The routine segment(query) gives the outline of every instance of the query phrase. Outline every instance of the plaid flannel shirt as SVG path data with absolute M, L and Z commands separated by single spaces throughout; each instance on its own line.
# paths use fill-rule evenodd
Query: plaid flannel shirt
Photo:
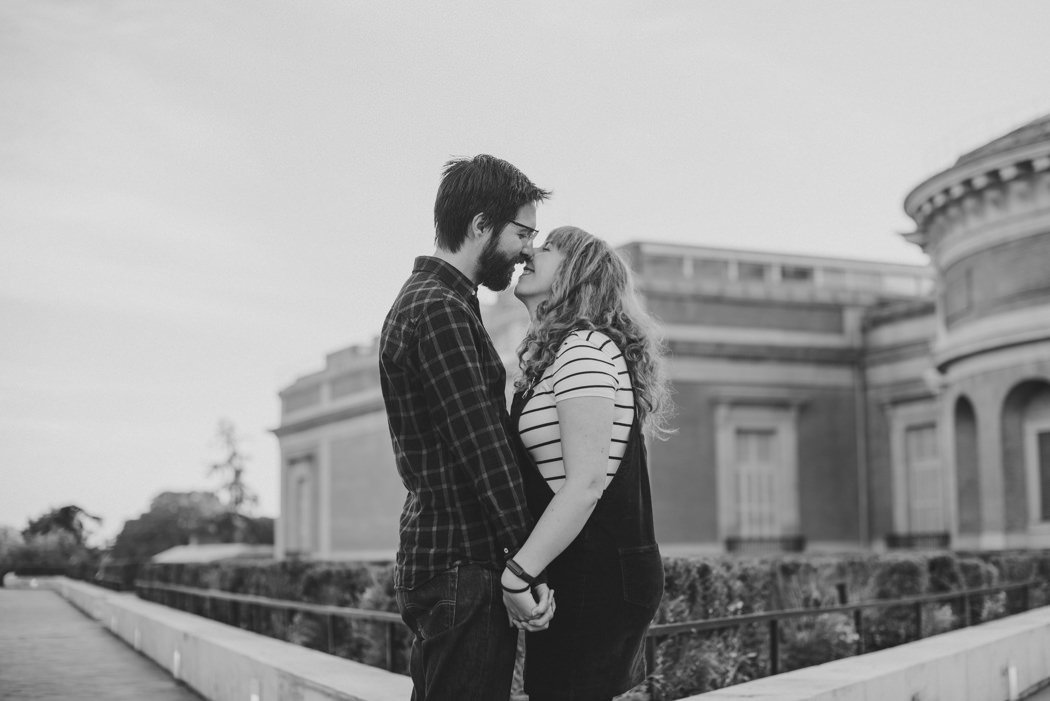
M 506 436 L 508 422 L 505 395 L 506 371 L 482 323 L 474 284 L 454 267 L 437 258 L 420 256 L 385 320 L 380 341 L 380 371 L 382 388 L 397 467 L 408 492 L 400 521 L 400 542 L 394 580 L 395 588 L 412 588 L 456 564 L 466 562 L 488 564 L 498 569 L 525 541 L 533 523 L 526 506 L 521 475 Z

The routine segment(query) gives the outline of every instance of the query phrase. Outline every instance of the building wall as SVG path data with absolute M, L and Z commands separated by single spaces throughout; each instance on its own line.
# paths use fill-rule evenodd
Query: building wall
M 914 476 L 909 469 L 907 437 L 909 430 L 932 425 L 937 446 L 943 441 L 944 433 L 937 410 L 936 386 L 930 386 L 935 373 L 931 356 L 931 347 L 937 328 L 934 303 L 928 299 L 890 304 L 873 310 L 865 320 L 863 366 L 865 426 L 863 456 L 867 478 L 866 519 L 871 542 L 877 546 L 885 544 L 888 537 L 895 534 L 906 535 L 933 528 L 929 523 L 916 525 L 912 505 Z M 953 507 L 951 502 L 949 468 L 942 448 L 937 450 L 935 478 L 939 481 L 940 521 L 933 532 L 950 534 Z
M 807 389 L 808 399 L 800 409 L 798 446 L 799 456 L 801 531 L 812 545 L 859 545 L 860 529 L 858 518 L 859 480 L 857 468 L 857 438 L 856 393 L 853 387 Z
M 277 524 L 276 549 L 279 558 L 292 555 L 319 558 L 390 559 L 396 550 L 399 514 L 406 494 L 395 467 L 379 387 L 376 345 L 347 348 L 327 356 L 324 369 L 303 377 L 281 392 L 283 421 L 275 431 L 281 455 L 281 516 Z
M 950 264 L 944 272 L 944 285 L 945 315 L 947 326 L 952 329 L 959 324 L 1007 311 L 1045 304 L 1050 296 L 1050 226 L 1046 232 L 1002 243 L 973 253 Z M 1042 178 L 1050 187 L 1050 172 Z
M 663 291 L 654 291 L 646 294 L 647 308 L 665 324 L 693 324 L 703 326 L 788 330 L 792 331 L 836 334 L 843 331 L 843 317 L 840 305 L 812 303 L 793 303 L 767 299 L 729 299 L 699 294 L 673 294 Z
M 650 470 L 655 522 L 658 541 L 666 544 L 695 545 L 699 543 L 718 544 L 717 475 L 718 468 L 715 451 L 713 406 L 707 386 L 698 382 L 683 381 L 675 383 L 674 399 L 677 412 L 673 425 L 677 432 L 668 441 L 649 441 Z
M 334 554 L 373 550 L 386 550 L 392 555 L 397 550 L 399 519 L 406 493 L 396 469 L 385 413 L 373 412 L 344 422 L 333 428 L 330 444 L 332 487 L 330 494 L 331 525 L 332 533 L 331 549 Z
M 944 396 L 942 414 L 954 436 L 971 436 L 966 426 L 961 427 L 956 409 L 959 400 L 963 399 L 973 408 L 975 427 L 972 436 L 977 458 L 971 470 L 963 471 L 957 484 L 955 497 L 961 513 L 959 533 L 959 544 L 981 548 L 1018 547 L 1050 547 L 1050 524 L 1032 524 L 1028 506 L 1028 495 L 1039 486 L 1028 477 L 1024 429 L 1027 413 L 1031 408 L 1033 420 L 1041 418 L 1050 393 L 1050 341 L 1007 349 L 993 354 L 982 354 L 954 364 L 946 375 L 949 388 Z M 957 464 L 966 464 L 957 457 Z
M 719 408 L 747 407 L 792 423 L 798 502 L 798 531 L 787 535 L 804 535 L 811 544 L 856 544 L 860 531 L 856 516 L 858 492 L 855 394 L 850 373 L 827 373 L 825 368 L 814 370 L 842 383 L 838 386 L 816 385 L 796 381 L 798 367 L 784 364 L 779 367 L 780 381 L 759 383 L 674 381 L 677 432 L 669 441 L 651 443 L 651 466 L 657 529 L 661 542 L 678 544 L 703 543 L 722 544 L 727 537 L 737 534 L 719 526 L 720 494 L 733 494 L 735 487 L 720 481 L 733 478 L 732 468 L 719 464 Z M 725 362 L 718 363 L 723 374 L 741 379 L 750 375 L 747 363 L 738 363 L 735 372 L 726 372 Z M 678 363 L 681 375 L 703 363 L 694 358 L 690 364 Z
M 861 366 L 864 314 L 884 301 L 922 298 L 929 292 L 929 272 L 921 267 L 682 246 L 632 244 L 625 251 L 634 262 L 645 303 L 662 325 L 670 350 L 669 369 L 677 411 L 673 426 L 678 430 L 668 441 L 648 441 L 657 536 L 669 552 L 720 551 L 732 540 L 761 542 L 802 537 L 810 548 L 860 547 L 867 535 L 863 504 L 867 479 L 858 460 L 864 447 Z M 295 461 L 308 454 L 315 465 L 319 495 L 314 557 L 340 557 L 394 547 L 404 490 L 397 478 L 385 418 L 377 391 L 375 347 L 331 353 L 322 371 L 305 376 L 281 393 L 285 412 L 278 433 L 285 456 L 286 489 L 294 489 Z M 519 302 L 505 293 L 483 311 L 485 322 L 514 379 L 517 347 L 528 322 Z M 283 499 L 282 539 L 295 551 L 303 517 L 298 496 Z M 888 335 L 889 322 L 878 333 Z M 888 341 L 884 353 L 895 353 Z

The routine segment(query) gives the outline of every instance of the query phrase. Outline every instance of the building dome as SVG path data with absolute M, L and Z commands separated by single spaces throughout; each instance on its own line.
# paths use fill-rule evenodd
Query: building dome
M 984 204 L 998 206 L 1004 202 L 1002 195 L 1018 184 L 1033 184 L 1050 170 L 1050 115 L 1045 115 L 961 156 L 952 167 L 934 175 L 914 188 L 905 198 L 904 210 L 917 224 L 916 231 L 904 234 L 907 240 L 918 245 L 937 259 L 934 251 L 942 242 L 948 229 L 958 229 L 949 221 L 962 216 L 988 213 L 991 217 L 995 212 L 985 209 Z
M 956 162 L 956 166 L 963 165 L 979 160 L 987 156 L 1007 152 L 1033 144 L 1050 141 L 1050 114 L 1047 114 L 1012 131 L 980 147 L 961 156 Z
M 937 365 L 943 370 L 957 359 L 1048 339 L 1050 318 L 1050 114 L 1022 126 L 960 157 L 956 164 L 920 184 L 905 199 L 905 211 L 916 221 L 916 230 L 904 236 L 928 253 L 938 274 L 940 331 L 935 350 Z

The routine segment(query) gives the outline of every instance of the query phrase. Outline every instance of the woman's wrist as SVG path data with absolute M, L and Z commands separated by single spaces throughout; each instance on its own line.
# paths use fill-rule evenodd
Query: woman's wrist
M 527 581 L 517 576 L 509 569 L 505 567 L 502 572 L 501 579 L 501 583 L 505 585 L 515 587 L 517 588 L 529 584 Z
M 547 582 L 547 575 L 545 570 L 541 572 L 534 574 L 521 565 L 516 559 L 512 558 L 507 561 L 501 576 L 501 585 L 505 590 L 517 593 L 531 589 Z
M 535 585 L 537 582 L 537 577 L 530 571 L 524 567 L 514 558 L 508 558 L 505 563 L 506 570 L 513 574 L 519 580 L 530 585 Z
M 501 577 L 501 588 L 510 593 L 523 593 L 531 590 L 532 585 L 514 574 L 510 569 L 504 568 Z
M 531 583 L 523 579 L 506 567 L 504 567 L 500 579 L 500 585 L 505 589 L 521 590 L 524 587 L 532 587 Z

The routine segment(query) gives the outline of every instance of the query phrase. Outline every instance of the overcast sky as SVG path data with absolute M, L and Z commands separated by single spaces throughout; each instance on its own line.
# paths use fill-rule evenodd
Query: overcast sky
M 636 240 L 679 242 L 914 263 L 925 258 L 898 235 L 911 227 L 900 206 L 908 191 L 968 150 L 1050 110 L 1050 2 L 973 0 L 592 2 L 293 2 L 0 0 L 0 523 L 16 526 L 54 506 L 73 503 L 106 518 L 97 538 L 111 537 L 159 492 L 207 487 L 206 464 L 219 456 L 211 442 L 219 418 L 230 418 L 244 435 L 251 458 L 247 479 L 261 494 L 260 514 L 277 515 L 277 392 L 299 376 L 322 368 L 325 353 L 373 338 L 415 255 L 432 252 L 432 203 L 442 165 L 450 156 L 490 152 L 512 161 L 555 197 L 538 211 L 541 230 L 570 222 L 618 244 Z

